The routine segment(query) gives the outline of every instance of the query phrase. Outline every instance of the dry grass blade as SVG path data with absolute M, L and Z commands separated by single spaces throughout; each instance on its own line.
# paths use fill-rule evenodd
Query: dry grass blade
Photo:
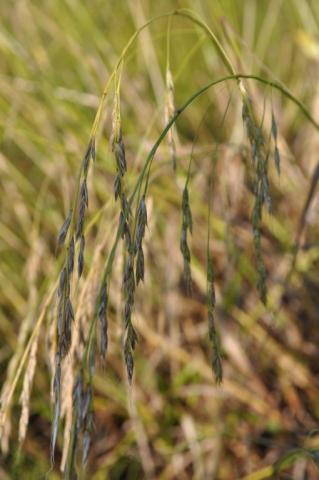
M 39 334 L 38 334 L 33 341 L 27 366 L 26 367 L 26 372 L 23 381 L 23 385 L 21 394 L 20 401 L 22 408 L 19 425 L 19 443 L 22 444 L 25 439 L 29 418 L 30 397 L 31 395 L 32 385 L 36 367 L 37 361 L 37 352 L 38 348 Z

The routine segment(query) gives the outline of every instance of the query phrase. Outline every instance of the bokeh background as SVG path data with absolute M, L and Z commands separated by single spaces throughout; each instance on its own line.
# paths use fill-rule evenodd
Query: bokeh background
M 263 217 L 263 250 L 268 273 L 269 305 L 264 307 L 258 297 L 250 219 L 253 202 L 251 164 L 242 123 L 240 99 L 236 84 L 224 83 L 211 90 L 184 113 L 177 126 L 177 172 L 173 174 L 167 141 L 161 145 L 154 162 L 148 199 L 149 225 L 145 241 L 146 282 L 138 289 L 134 321 L 140 339 L 135 354 L 134 386 L 128 389 L 121 351 L 121 279 L 122 249 L 118 253 L 110 293 L 110 338 L 107 364 L 97 368 L 94 383 L 95 430 L 87 469 L 81 478 L 100 479 L 235 479 L 292 478 L 297 480 L 318 478 L 319 438 L 318 342 L 319 338 L 319 249 L 318 238 L 319 202 L 314 174 L 318 160 L 319 134 L 292 103 L 273 90 L 249 82 L 249 89 L 257 114 L 269 120 L 271 104 L 276 114 L 281 155 L 281 176 L 277 175 L 272 159 L 269 163 L 274 212 Z M 49 339 L 55 313 L 54 302 L 45 302 L 57 279 L 61 260 L 55 253 L 56 235 L 71 204 L 77 175 L 103 88 L 131 34 L 149 18 L 182 7 L 192 8 L 211 26 L 239 71 L 281 81 L 306 105 L 313 116 L 319 120 L 318 64 L 319 58 L 319 3 L 314 0 L 191 0 L 153 2 L 149 0 L 9 0 L 0 2 L 0 117 L 1 139 L 0 164 L 1 205 L 0 236 L 0 378 L 2 384 L 19 365 L 29 337 L 40 315 L 44 316 L 37 353 L 27 435 L 21 447 L 17 442 L 23 369 L 10 407 L 11 435 L 0 464 L 0 479 L 41 479 L 50 468 L 50 443 L 51 421 L 50 390 L 52 358 Z M 123 69 L 121 93 L 122 126 L 128 161 L 127 191 L 131 189 L 150 149 L 164 125 L 164 115 L 167 18 L 156 21 L 131 47 Z M 89 321 L 92 314 L 99 276 L 113 239 L 118 220 L 118 207 L 113 200 L 114 161 L 110 147 L 112 95 L 107 99 L 95 166 L 89 177 L 90 200 L 88 217 L 85 273 L 74 293 L 77 315 Z M 227 74 L 210 41 L 186 19 L 173 18 L 170 62 L 174 79 L 176 107 L 206 83 Z M 220 332 L 223 352 L 224 382 L 216 387 L 211 370 L 205 301 L 208 177 L 214 157 L 212 228 L 212 252 L 216 273 L 216 321 Z M 192 298 L 186 297 L 179 244 L 181 221 L 181 196 L 192 149 L 194 153 L 190 194 L 195 226 L 191 240 L 194 289 Z M 56 465 L 47 478 L 60 478 L 59 467 L 63 450 L 63 428 L 59 431 Z M 299 227 L 303 227 L 294 271 L 288 277 Z M 314 188 L 305 218 L 302 214 L 312 181 Z M 71 368 L 64 388 L 69 394 L 73 375 Z M 231 101 L 225 122 L 221 122 L 227 102 Z

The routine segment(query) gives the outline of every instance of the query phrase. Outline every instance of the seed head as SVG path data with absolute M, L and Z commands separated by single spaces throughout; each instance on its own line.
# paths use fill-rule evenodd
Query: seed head
M 119 135 L 114 137 L 113 142 L 112 149 L 114 153 L 116 161 L 117 169 L 120 175 L 123 176 L 127 170 L 127 166 L 125 154 L 125 147 L 122 138 L 121 130 Z
M 95 141 L 95 137 L 92 137 L 89 142 L 86 152 L 83 159 L 83 168 L 84 176 L 86 177 L 87 175 L 91 158 L 94 162 L 96 157 Z

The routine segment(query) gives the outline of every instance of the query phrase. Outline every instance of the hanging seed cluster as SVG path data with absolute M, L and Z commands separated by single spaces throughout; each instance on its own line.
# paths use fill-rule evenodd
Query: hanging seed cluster
M 114 193 L 116 201 L 119 197 L 121 203 L 120 222 L 121 236 L 126 245 L 126 259 L 123 274 L 123 290 L 124 300 L 123 317 L 124 331 L 123 354 L 126 366 L 129 382 L 132 381 L 134 366 L 133 354 L 137 340 L 137 336 L 132 323 L 132 313 L 134 305 L 135 290 L 136 284 L 134 270 L 135 251 L 133 243 L 130 226 L 131 212 L 129 204 L 123 188 L 123 178 L 127 170 L 127 164 L 125 154 L 125 148 L 122 137 L 120 122 L 120 116 L 118 110 L 118 103 L 116 99 L 114 110 L 113 131 L 114 129 L 113 140 L 113 150 L 115 158 L 117 173 L 114 184 Z
M 122 239 L 125 238 L 127 246 L 127 250 L 131 248 L 131 237 L 129 223 L 129 218 L 131 213 L 127 198 L 123 186 L 124 176 L 127 170 L 127 165 L 125 151 L 125 146 L 123 141 L 121 128 L 119 124 L 119 120 L 117 115 L 115 112 L 115 120 L 113 120 L 113 126 L 114 134 L 113 132 L 112 151 L 113 151 L 116 163 L 116 168 L 117 172 L 114 183 L 114 192 L 115 200 L 120 200 L 121 206 L 120 217 L 119 222 L 122 227 Z
M 116 170 L 114 185 L 114 198 L 120 205 L 119 227 L 117 239 L 122 238 L 125 246 L 125 256 L 122 285 L 124 298 L 123 315 L 124 334 L 123 343 L 123 352 L 129 383 L 132 382 L 134 370 L 134 353 L 138 338 L 132 322 L 136 288 L 144 278 L 144 262 L 143 242 L 148 221 L 145 196 L 147 190 L 148 176 L 143 195 L 139 189 L 135 218 L 132 218 L 131 205 L 132 200 L 126 197 L 124 183 L 127 167 L 125 148 L 121 127 L 119 101 L 119 89 L 116 90 L 113 113 L 112 150 L 114 155 Z M 85 218 L 89 200 L 88 196 L 87 179 L 91 160 L 95 160 L 95 140 L 93 136 L 83 159 L 78 189 L 73 210 L 70 211 L 61 228 L 57 242 L 60 249 L 68 238 L 66 258 L 59 277 L 58 296 L 57 349 L 55 361 L 55 373 L 53 381 L 54 415 L 51 443 L 52 463 L 57 437 L 61 406 L 61 365 L 71 346 L 71 336 L 74 314 L 70 296 L 72 276 L 75 268 L 75 255 L 78 251 L 77 264 L 78 277 L 83 274 L 85 242 L 84 231 Z M 265 153 L 265 148 L 262 130 L 256 123 L 250 103 L 246 101 L 243 105 L 242 116 L 250 144 L 255 172 L 254 190 L 255 202 L 252 215 L 252 221 L 258 273 L 258 288 L 262 301 L 266 304 L 266 272 L 261 251 L 261 231 L 262 209 L 265 204 L 270 210 L 271 204 L 268 176 L 268 157 Z M 85 357 L 88 369 L 85 375 L 81 369 L 73 390 L 73 419 L 66 474 L 70 476 L 74 474 L 76 456 L 81 443 L 82 461 L 84 465 L 87 461 L 93 427 L 93 418 L 92 385 L 95 366 L 96 338 L 96 325 L 94 321 L 90 331 Z M 214 319 L 215 305 L 214 272 L 209 249 L 209 235 L 208 233 L 207 268 L 207 300 L 209 336 L 212 352 L 212 368 L 217 383 L 221 382 L 223 377 L 220 342 Z M 180 247 L 184 263 L 184 277 L 188 295 L 192 292 L 191 257 L 188 239 L 193 229 L 192 215 L 190 206 L 188 185 L 190 172 L 190 165 L 182 197 L 182 221 Z M 105 359 L 108 346 L 108 290 L 107 286 L 109 271 L 105 269 L 97 299 L 94 320 L 99 321 L 99 348 L 102 358 Z M 166 110 L 167 122 L 175 115 L 173 79 L 169 68 L 166 75 Z M 280 172 L 280 158 L 277 142 L 277 125 L 272 111 L 272 121 L 271 132 L 274 143 L 274 157 L 276 168 Z M 168 132 L 168 138 L 174 170 L 176 167 L 176 149 L 173 132 L 174 124 Z
M 124 176 L 127 170 L 127 165 L 125 151 L 125 146 L 123 140 L 121 128 L 118 93 L 114 97 L 114 102 L 112 126 L 112 151 L 114 155 L 116 167 L 116 174 L 114 182 L 114 192 L 115 200 L 120 202 L 121 206 L 119 222 L 119 227 L 122 232 L 121 236 L 126 239 L 127 248 L 130 248 L 131 240 L 129 221 L 128 219 L 130 210 L 124 189 Z M 100 352 L 102 359 L 106 358 L 108 343 L 108 320 L 107 315 L 108 299 L 107 282 L 105 277 L 103 277 L 98 296 L 97 303 L 97 315 L 99 323 L 100 339 Z M 94 358 L 95 350 L 92 345 L 90 352 L 89 364 L 94 366 Z
M 134 366 L 133 354 L 137 341 L 137 336 L 132 323 L 132 312 L 134 305 L 135 286 L 134 265 L 134 256 L 131 252 L 127 257 L 126 263 L 124 268 L 123 283 L 124 301 L 125 301 L 123 314 L 124 326 L 125 330 L 123 351 L 127 372 L 129 382 L 132 382 Z
M 132 313 L 134 305 L 135 290 L 140 281 L 144 281 L 144 256 L 142 244 L 147 224 L 147 211 L 145 201 L 145 195 L 143 195 L 140 200 L 137 208 L 134 241 L 128 250 L 127 257 L 124 269 L 123 280 L 123 289 L 125 302 L 123 316 L 125 332 L 124 343 L 124 356 L 127 372 L 129 382 L 132 382 L 134 367 L 134 360 L 133 353 L 135 349 L 138 338 L 132 323 Z
M 192 288 L 192 284 L 191 269 L 190 265 L 191 261 L 191 255 L 190 250 L 188 244 L 188 232 L 192 233 L 193 222 L 192 221 L 192 215 L 189 202 L 189 197 L 188 188 L 186 184 L 183 191 L 182 200 L 182 224 L 180 242 L 180 250 L 182 254 L 184 263 L 184 278 L 186 286 L 187 293 L 191 296 Z
M 91 159 L 95 161 L 95 140 L 94 136 L 90 141 L 82 162 L 81 176 L 79 187 L 79 193 L 76 199 L 74 209 L 70 211 L 61 228 L 57 240 L 57 245 L 60 249 L 64 244 L 69 233 L 69 238 L 66 250 L 66 258 L 59 277 L 57 318 L 57 349 L 55 365 L 55 372 L 53 382 L 54 410 L 54 417 L 51 441 L 51 455 L 53 460 L 61 408 L 61 365 L 63 360 L 68 353 L 71 345 L 71 341 L 72 323 L 74 319 L 74 312 L 70 296 L 71 288 L 71 281 L 74 269 L 75 261 L 75 251 L 76 241 L 79 245 L 78 262 L 78 276 L 82 276 L 84 265 L 84 254 L 85 242 L 83 229 L 84 229 L 85 216 L 88 205 L 88 199 L 87 178 Z
M 270 211 L 271 207 L 271 201 L 268 174 L 268 158 L 265 153 L 263 133 L 260 127 L 256 123 L 253 117 L 251 106 L 248 101 L 243 104 L 242 116 L 243 120 L 251 147 L 252 158 L 255 171 L 254 194 L 255 198 L 255 202 L 252 214 L 252 223 L 254 239 L 254 244 L 256 255 L 257 277 L 257 286 L 262 302 L 266 305 L 267 299 L 266 270 L 263 259 L 261 245 L 261 232 L 262 210 L 265 204 Z

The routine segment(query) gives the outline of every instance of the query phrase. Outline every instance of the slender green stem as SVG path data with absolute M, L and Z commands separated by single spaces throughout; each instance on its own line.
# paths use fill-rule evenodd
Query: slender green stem
M 244 79 L 248 79 L 255 80 L 266 85 L 274 88 L 279 91 L 297 105 L 307 119 L 312 123 L 315 128 L 319 131 L 319 124 L 312 116 L 305 105 L 292 94 L 285 86 L 278 82 L 265 79 L 256 75 L 242 74 L 237 74 L 233 77 Z M 230 77 L 224 79 L 227 80 L 232 78 Z

